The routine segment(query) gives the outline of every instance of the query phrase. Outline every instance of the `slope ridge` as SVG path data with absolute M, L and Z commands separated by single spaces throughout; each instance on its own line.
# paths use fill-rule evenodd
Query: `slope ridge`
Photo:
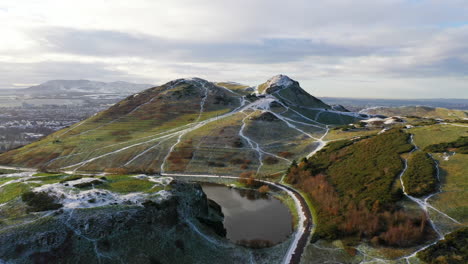
M 178 79 L 130 96 L 106 110 L 88 119 L 53 134 L 40 141 L 0 155 L 1 164 L 30 167 L 40 167 L 51 170 L 100 171 L 106 168 L 124 168 L 134 172 L 175 172 L 239 174 L 248 171 L 266 174 L 280 171 L 286 168 L 292 160 L 308 155 L 324 145 L 323 138 L 328 132 L 330 126 L 340 125 L 359 120 L 364 118 L 356 113 L 335 111 L 329 106 L 305 92 L 298 83 L 283 75 L 279 75 L 270 79 L 265 87 L 264 93 L 257 92 L 249 94 L 198 78 Z

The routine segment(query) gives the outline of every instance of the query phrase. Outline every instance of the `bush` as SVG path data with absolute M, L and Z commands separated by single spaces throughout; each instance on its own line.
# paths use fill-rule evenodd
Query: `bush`
M 332 142 L 309 159 L 303 159 L 300 163 L 293 162 L 286 177 L 286 181 L 301 189 L 308 194 L 316 207 L 318 219 L 317 229 L 313 239 L 327 239 L 332 240 L 341 238 L 362 239 L 372 239 L 373 243 L 377 243 L 388 246 L 412 246 L 430 238 L 433 234 L 424 214 L 418 215 L 401 210 L 396 203 L 401 197 L 401 190 L 394 187 L 398 175 L 403 169 L 403 162 L 399 154 L 410 151 L 414 147 L 408 143 L 409 135 L 398 129 L 394 129 L 378 135 L 357 141 L 347 140 Z
M 455 149 L 456 152 L 459 152 L 463 154 L 468 154 L 468 138 L 467 136 L 463 136 L 452 142 L 435 144 L 427 146 L 424 151 L 435 153 L 440 153 L 449 151 L 449 149 Z
M 429 264 L 442 264 L 449 263 L 458 264 L 467 263 L 465 262 L 468 258 L 468 227 L 464 227 L 448 235 L 442 240 L 418 253 L 417 257 Z
M 246 185 L 251 187 L 256 185 L 257 184 L 254 177 L 255 173 L 253 172 L 245 172 L 240 175 L 240 177 L 239 182 Z
M 35 212 L 43 211 L 54 210 L 61 208 L 63 205 L 55 202 L 55 198 L 51 196 L 50 196 L 45 192 L 35 192 L 29 191 L 22 194 L 22 200 L 30 207 L 28 211 Z
M 269 156 L 267 157 L 263 160 L 264 162 L 265 163 L 269 165 L 277 164 L 279 161 L 278 159 L 274 157 Z
M 270 189 L 268 185 L 263 185 L 257 190 L 262 194 L 264 194 L 270 192 Z
M 289 158 L 293 156 L 294 155 L 293 153 L 288 151 L 283 151 L 285 152 L 279 152 L 278 155 L 284 158 Z
M 271 247 L 274 245 L 271 241 L 258 239 L 253 239 L 255 240 L 243 240 L 237 241 L 237 245 L 238 244 L 245 247 L 256 249 L 266 248 Z
M 408 162 L 408 168 L 404 175 L 402 179 L 405 187 L 406 192 L 410 195 L 417 197 L 425 196 L 436 191 L 437 185 L 435 162 L 427 153 L 420 151 L 414 153 L 409 157 Z

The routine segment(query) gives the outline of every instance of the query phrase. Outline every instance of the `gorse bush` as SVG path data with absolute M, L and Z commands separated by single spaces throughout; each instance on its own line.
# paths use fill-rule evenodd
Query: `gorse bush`
M 314 239 L 324 238 L 333 239 L 348 237 L 372 239 L 373 243 L 377 243 L 390 246 L 409 246 L 414 245 L 427 238 L 431 231 L 426 226 L 427 219 L 424 214 L 416 215 L 405 212 L 396 206 L 396 202 L 402 198 L 402 190 L 395 187 L 399 174 L 403 169 L 404 165 L 400 155 L 412 150 L 413 146 L 408 143 L 409 135 L 397 129 L 393 129 L 374 137 L 332 142 L 309 159 L 305 159 L 298 163 L 293 163 L 289 169 L 286 181 L 305 191 L 311 197 L 317 210 L 318 220 L 317 229 Z
M 468 154 L 468 138 L 467 136 L 463 136 L 452 142 L 435 144 L 427 146 L 424 150 L 428 152 L 439 153 L 446 152 L 453 149 L 453 150 L 462 154 Z
M 55 202 L 55 198 L 49 195 L 45 192 L 35 192 L 29 191 L 24 193 L 23 193 L 21 197 L 24 202 L 31 208 L 27 209 L 32 212 L 37 212 L 41 211 L 54 210 L 58 209 L 62 207 L 62 204 L 57 203 Z
M 435 192 L 438 184 L 436 177 L 436 165 L 434 160 L 426 153 L 422 151 L 417 151 L 411 155 L 408 159 L 408 168 L 404 175 L 402 179 L 405 187 L 406 192 L 410 195 L 418 197 L 424 196 L 429 194 Z
M 431 264 L 446 264 L 444 263 L 463 264 L 467 262 L 468 256 L 468 227 L 464 227 L 448 235 L 442 240 L 418 253 L 416 256 L 425 262 Z

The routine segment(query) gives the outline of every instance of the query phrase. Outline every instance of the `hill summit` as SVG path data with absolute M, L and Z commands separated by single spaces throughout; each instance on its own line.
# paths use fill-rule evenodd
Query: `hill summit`
M 297 82 L 284 75 L 277 75 L 256 87 L 255 91 L 248 86 L 230 82 L 213 83 L 199 78 L 188 78 L 174 80 L 162 85 L 131 95 L 108 109 L 32 144 L 0 155 L 2 165 L 29 167 L 41 167 L 49 170 L 100 171 L 111 168 L 125 169 L 132 172 L 200 173 L 240 175 L 245 172 L 272 173 L 285 169 L 293 159 L 298 159 L 305 156 L 323 146 L 323 139 L 331 127 L 351 123 L 366 117 L 356 113 L 337 111 L 303 90 Z
M 301 88 L 299 82 L 291 79 L 288 76 L 280 74 L 272 77 L 266 82 L 258 86 L 257 87 L 257 94 L 270 94 L 288 104 L 293 105 L 297 107 L 312 107 L 317 108 L 330 109 L 331 107 L 320 100 L 311 95 Z

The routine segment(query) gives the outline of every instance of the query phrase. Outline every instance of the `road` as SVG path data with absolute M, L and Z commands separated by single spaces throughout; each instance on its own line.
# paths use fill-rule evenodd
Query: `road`
M 297 228 L 294 234 L 293 240 L 282 262 L 284 264 L 299 264 L 304 251 L 310 238 L 313 224 L 312 221 L 312 216 L 308 206 L 303 196 L 299 192 L 292 188 L 283 184 L 260 180 L 255 180 L 257 181 L 271 186 L 284 191 L 293 198 L 299 216 Z M 177 178 L 177 177 L 206 178 L 221 178 L 238 180 L 240 177 L 233 176 L 213 175 L 182 174 L 162 173 L 162 176 L 167 176 Z

